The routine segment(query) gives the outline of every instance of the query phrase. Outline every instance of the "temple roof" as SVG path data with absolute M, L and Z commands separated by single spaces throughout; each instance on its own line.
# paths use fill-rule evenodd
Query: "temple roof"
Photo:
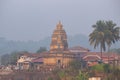
M 86 48 L 80 46 L 77 46 L 69 48 L 70 51 L 73 52 L 89 52 L 90 50 Z
M 68 46 L 67 40 L 67 36 L 65 30 L 64 31 L 63 26 L 60 21 L 59 22 L 56 26 L 55 30 L 53 32 L 51 41 L 50 50 L 51 51 L 57 50 L 55 51 L 60 50 L 64 50 L 62 51 L 67 50 Z
M 59 22 L 56 27 L 57 30 L 62 30 L 63 28 L 63 27 L 60 21 Z

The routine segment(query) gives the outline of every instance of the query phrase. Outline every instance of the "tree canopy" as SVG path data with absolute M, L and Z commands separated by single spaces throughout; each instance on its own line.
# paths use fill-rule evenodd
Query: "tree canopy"
M 96 22 L 97 23 L 92 26 L 94 28 L 93 32 L 89 34 L 89 39 L 90 45 L 93 45 L 94 47 L 95 48 L 99 46 L 101 51 L 101 58 L 102 56 L 102 51 L 106 51 L 106 46 L 108 46 L 108 50 L 109 49 L 111 45 L 117 41 L 119 41 L 120 39 L 120 28 L 115 26 L 117 25 L 114 23 L 112 22 L 114 21 L 104 21 L 100 20 Z
M 41 53 L 47 51 L 47 48 L 45 47 L 40 47 L 37 51 L 36 53 Z
M 21 53 L 29 53 L 26 51 L 14 51 L 9 54 L 3 54 L 1 57 L 1 64 L 4 65 L 13 64 L 11 65 L 16 65 L 16 63 L 18 59 L 19 58 Z

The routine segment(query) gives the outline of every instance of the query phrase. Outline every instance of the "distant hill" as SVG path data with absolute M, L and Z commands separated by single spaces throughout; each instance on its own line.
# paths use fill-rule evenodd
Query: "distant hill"
M 42 40 L 38 41 L 31 41 L 33 40 L 28 41 L 24 42 L 26 41 L 18 41 L 8 40 L 4 38 L 1 37 L 0 40 L 0 54 L 10 53 L 14 51 L 24 51 L 35 52 L 41 47 L 47 47 L 48 51 L 49 49 L 50 44 L 51 40 L 51 37 L 47 37 Z M 68 41 L 69 47 L 76 46 L 81 46 L 89 49 L 93 51 L 94 51 L 93 46 L 92 48 L 89 44 L 89 40 L 88 42 L 89 38 L 87 36 L 80 34 L 72 36 L 68 36 Z M 120 48 L 120 42 L 116 43 L 116 44 L 111 47 L 113 48 Z
M 50 37 L 48 37 L 44 39 L 39 41 L 31 41 L 33 40 L 25 41 L 18 41 L 8 40 L 4 38 L 0 38 L 0 54 L 10 53 L 14 51 L 24 51 L 35 52 L 41 47 L 47 47 L 48 49 L 50 42 Z

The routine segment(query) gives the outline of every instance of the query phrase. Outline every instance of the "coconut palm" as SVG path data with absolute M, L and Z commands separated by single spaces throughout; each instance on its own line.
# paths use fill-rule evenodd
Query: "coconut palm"
M 104 21 L 98 20 L 100 21 L 97 21 L 95 25 L 92 26 L 94 29 L 92 33 L 90 33 L 89 37 L 90 45 L 93 45 L 94 47 L 95 48 L 99 46 L 100 46 L 101 54 L 101 60 L 102 58 L 102 51 L 105 51 L 106 49 L 106 45 L 107 45 L 109 49 L 111 45 L 120 39 L 119 33 L 120 33 L 119 29 L 120 31 L 120 28 L 115 26 L 117 25 L 111 21 Z
M 120 28 L 115 26 L 117 25 L 114 23 L 112 22 L 114 21 L 106 21 L 106 25 L 108 29 L 107 32 L 108 30 L 106 37 L 106 42 L 108 46 L 108 51 L 111 46 L 113 42 L 114 43 L 120 39 L 119 33 L 120 33 L 119 29 L 120 31 Z
M 101 59 L 102 57 L 102 51 L 104 50 L 105 51 L 106 50 L 105 43 L 105 37 L 106 27 L 104 26 L 106 26 L 104 21 L 100 21 L 102 20 L 98 21 L 97 21 L 95 25 L 92 26 L 94 29 L 92 33 L 90 33 L 89 37 L 90 45 L 93 45 L 94 47 L 95 48 L 99 46 L 100 46 L 101 54 Z

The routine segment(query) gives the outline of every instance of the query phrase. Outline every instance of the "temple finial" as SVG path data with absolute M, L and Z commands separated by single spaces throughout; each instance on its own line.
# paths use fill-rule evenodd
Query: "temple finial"
M 61 24 L 61 21 L 59 19 L 59 24 Z
M 60 20 L 57 25 L 57 28 L 58 30 L 62 29 L 62 25 Z

